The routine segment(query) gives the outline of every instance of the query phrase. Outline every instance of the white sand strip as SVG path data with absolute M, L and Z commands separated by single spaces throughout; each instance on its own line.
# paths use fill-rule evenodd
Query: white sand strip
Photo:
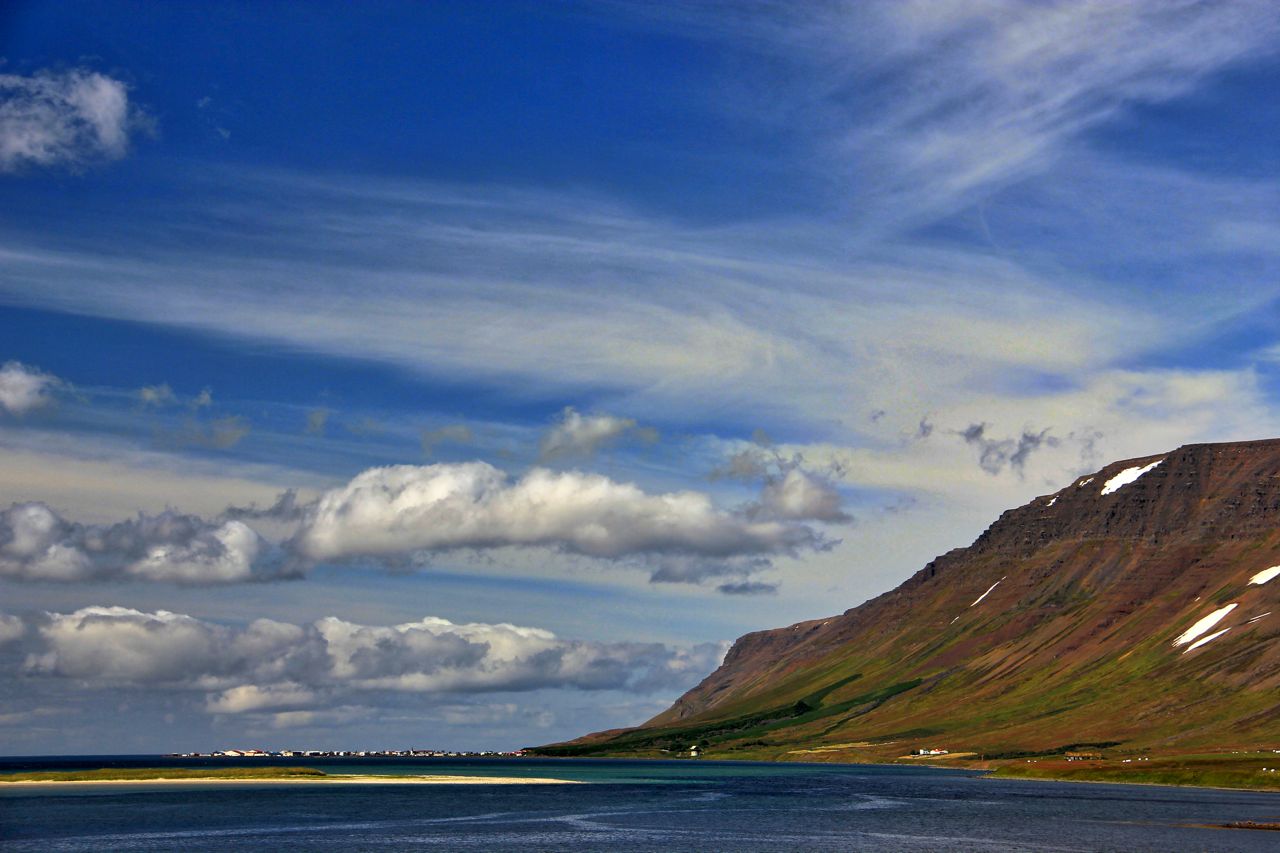
M 319 777 L 239 778 L 214 777 L 101 780 L 49 780 L 4 782 L 0 776 L 0 790 L 59 787 L 128 786 L 181 786 L 186 785 L 209 786 L 325 784 L 434 785 L 445 784 L 582 784 L 572 780 L 536 777 L 505 777 L 438 775 L 414 776 L 332 775 Z

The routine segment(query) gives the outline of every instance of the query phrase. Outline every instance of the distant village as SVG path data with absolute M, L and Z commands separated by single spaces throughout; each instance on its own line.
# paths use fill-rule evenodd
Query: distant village
M 281 750 L 273 751 L 254 749 L 226 749 L 208 753 L 195 752 L 175 753 L 168 756 L 175 758 L 391 758 L 471 758 L 524 757 L 524 750 L 507 752 L 497 751 L 451 751 L 427 749 L 381 750 Z

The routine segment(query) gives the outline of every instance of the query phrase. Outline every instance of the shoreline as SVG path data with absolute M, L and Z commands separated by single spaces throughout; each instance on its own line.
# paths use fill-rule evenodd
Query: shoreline
M 543 777 L 466 776 L 459 775 L 383 776 L 371 775 L 257 778 L 210 777 L 134 779 L 74 780 L 35 780 L 6 782 L 0 777 L 0 791 L 30 789 L 35 790 L 70 787 L 165 787 L 191 785 L 202 787 L 249 785 L 273 785 L 378 784 L 387 785 L 498 784 L 585 784 L 577 781 Z
M 1001 781 L 1020 781 L 1087 784 L 1156 787 L 1167 788 L 1191 788 L 1221 791 L 1280 794 L 1280 788 L 1243 787 L 1231 787 L 1216 785 L 1185 784 L 1161 782 L 1058 778 L 1029 776 L 998 775 L 995 770 L 982 771 L 980 778 Z

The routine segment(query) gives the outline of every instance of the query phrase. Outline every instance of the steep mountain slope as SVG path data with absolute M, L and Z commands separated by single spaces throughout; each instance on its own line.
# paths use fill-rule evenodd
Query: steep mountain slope
M 1169 453 L 1116 463 L 1003 515 L 970 546 L 941 555 L 897 588 L 838 616 L 745 635 L 734 644 L 722 666 L 662 714 L 637 729 L 604 732 L 539 750 L 551 754 L 666 754 L 701 743 L 704 756 L 852 760 L 889 757 L 932 745 L 993 756 L 1097 742 L 1168 751 L 1280 744 L 1280 579 L 1267 569 L 1280 565 L 1280 440 L 1187 446 Z

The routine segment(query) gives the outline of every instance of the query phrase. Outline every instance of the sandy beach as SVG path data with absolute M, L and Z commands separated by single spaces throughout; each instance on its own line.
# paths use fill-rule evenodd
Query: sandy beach
M 198 786 L 202 787 L 260 785 L 305 785 L 348 784 L 409 785 L 487 784 L 582 784 L 574 781 L 554 778 L 442 775 L 404 776 L 333 775 L 331 776 L 263 778 L 218 778 L 212 777 L 135 779 L 127 780 L 52 780 L 5 782 L 0 779 L 0 791 L 9 790 L 83 787 L 115 787 Z

